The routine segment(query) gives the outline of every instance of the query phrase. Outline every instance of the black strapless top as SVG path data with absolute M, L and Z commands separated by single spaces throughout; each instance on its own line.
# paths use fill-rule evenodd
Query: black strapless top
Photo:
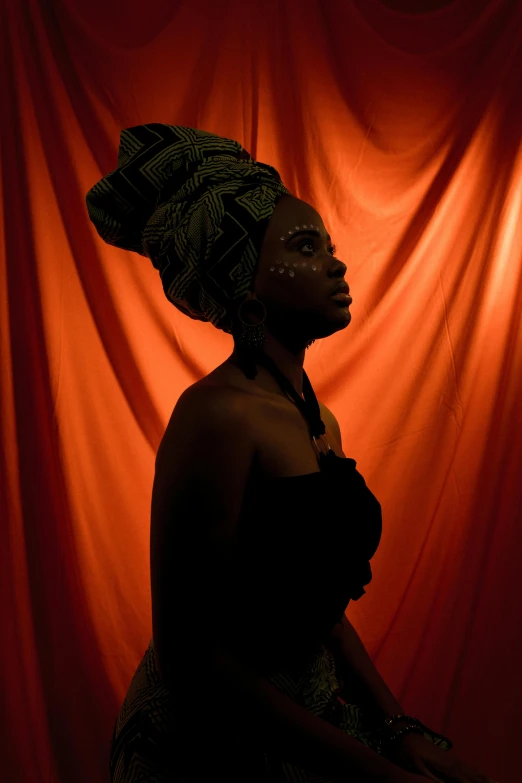
M 381 506 L 366 484 L 353 459 L 337 457 L 332 452 L 327 468 L 314 473 L 266 480 L 249 496 L 243 508 L 238 530 L 238 566 L 222 575 L 228 586 L 224 618 L 230 619 L 230 629 L 238 644 L 255 655 L 266 668 L 300 660 L 316 650 L 341 619 L 350 600 L 358 600 L 365 592 L 364 586 L 371 582 L 372 574 L 369 562 L 377 550 L 382 532 Z

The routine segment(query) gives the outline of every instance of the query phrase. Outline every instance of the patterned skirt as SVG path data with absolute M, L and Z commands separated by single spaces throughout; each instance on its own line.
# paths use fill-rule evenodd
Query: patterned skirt
M 240 716 L 240 721 L 247 732 L 234 742 L 234 732 L 218 733 L 223 721 L 220 704 L 209 703 L 203 698 L 198 716 L 199 745 L 197 750 L 186 752 L 186 743 L 176 741 L 170 708 L 172 697 L 163 684 L 156 667 L 152 639 L 131 682 L 114 727 L 110 750 L 110 783 L 200 783 L 204 781 L 225 779 L 231 783 L 329 783 L 326 779 L 288 760 L 256 743 L 255 730 L 248 733 L 249 715 Z M 377 751 L 377 737 L 373 726 L 359 706 L 351 701 L 350 683 L 340 681 L 337 676 L 335 659 L 326 646 L 322 645 L 299 670 L 281 670 L 267 677 L 272 684 L 303 707 L 326 720 L 372 749 Z M 439 735 L 424 735 L 443 749 L 449 748 Z

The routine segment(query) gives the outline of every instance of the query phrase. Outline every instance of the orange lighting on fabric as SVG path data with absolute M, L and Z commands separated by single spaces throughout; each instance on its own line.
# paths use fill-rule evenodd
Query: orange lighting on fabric
M 458 0 L 423 3 L 373 0 L 210 2 L 29 0 L 5 0 L 2 11 L 2 236 L 0 272 L 0 506 L 3 655 L 2 779 L 15 783 L 89 783 L 108 779 L 108 750 L 113 723 L 134 671 L 150 640 L 149 519 L 155 452 L 179 394 L 230 355 L 232 339 L 206 323 L 191 321 L 166 302 L 157 273 L 147 259 L 104 245 L 88 220 L 84 199 L 89 187 L 114 168 L 120 129 L 145 122 L 189 125 L 238 140 L 257 160 L 275 165 L 288 189 L 318 208 L 344 262 L 353 298 L 351 325 L 307 351 L 306 368 L 317 395 L 339 419 L 345 455 L 352 457 L 383 508 L 383 533 L 366 596 L 347 611 L 382 675 L 406 710 L 451 738 L 457 754 L 505 783 L 518 781 L 522 660 L 520 565 L 522 549 L 522 101 L 522 5 L 510 0 Z

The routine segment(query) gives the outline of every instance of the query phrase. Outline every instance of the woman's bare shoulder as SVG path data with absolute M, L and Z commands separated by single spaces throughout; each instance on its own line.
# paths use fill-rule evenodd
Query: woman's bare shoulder
M 239 426 L 248 420 L 249 409 L 247 396 L 223 375 L 211 373 L 187 387 L 180 395 L 175 403 L 158 450 L 158 456 L 179 439 L 181 432 L 193 432 L 196 437 L 217 417 L 230 421 L 231 426 L 235 423 Z

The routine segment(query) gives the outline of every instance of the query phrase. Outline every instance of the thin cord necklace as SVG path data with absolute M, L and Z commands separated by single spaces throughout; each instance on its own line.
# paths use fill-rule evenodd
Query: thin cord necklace
M 337 457 L 325 437 L 326 429 L 320 415 L 320 407 L 307 374 L 303 368 L 303 398 L 298 394 L 294 387 L 286 377 L 279 369 L 274 361 L 262 350 L 257 351 L 256 360 L 266 368 L 277 380 L 282 390 L 290 396 L 309 425 L 312 441 L 317 453 L 320 466 L 329 466 Z M 326 454 L 320 450 L 317 441 L 321 439 L 327 450 Z

